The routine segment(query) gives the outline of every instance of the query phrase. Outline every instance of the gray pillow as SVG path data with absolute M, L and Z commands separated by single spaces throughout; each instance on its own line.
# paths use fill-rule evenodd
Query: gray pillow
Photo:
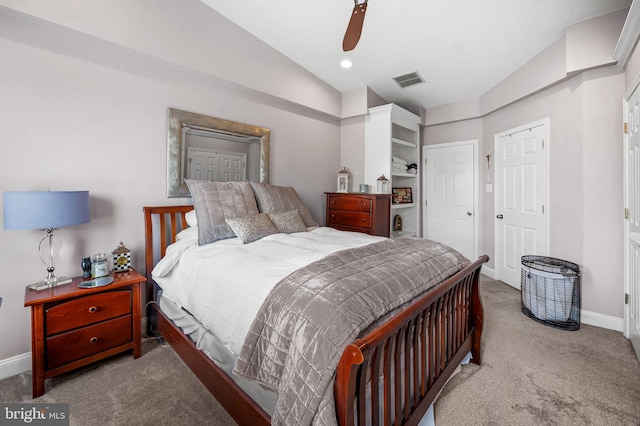
M 306 228 L 305 224 L 299 214 L 298 210 L 297 209 L 286 212 L 278 213 L 268 213 L 268 216 L 276 227 L 280 233 L 286 233 L 305 232 Z
M 280 213 L 298 209 L 299 214 L 307 227 L 314 226 L 319 226 L 312 216 L 310 212 L 304 204 L 293 187 L 285 187 L 262 183 L 250 182 L 254 192 L 258 207 L 261 213 Z
M 279 233 L 276 227 L 266 214 L 256 214 L 256 215 L 240 217 L 226 218 L 226 221 L 239 239 L 245 244 L 256 241 L 268 235 Z
M 248 182 L 214 182 L 185 179 L 192 196 L 198 224 L 198 245 L 205 245 L 223 239 L 235 237 L 235 234 L 224 219 L 240 216 L 254 215 L 259 213 L 253 192 Z

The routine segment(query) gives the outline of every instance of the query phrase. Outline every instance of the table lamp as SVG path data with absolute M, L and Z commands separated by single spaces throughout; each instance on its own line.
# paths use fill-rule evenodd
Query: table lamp
M 53 231 L 58 228 L 80 224 L 89 222 L 89 198 L 88 191 L 47 191 L 45 192 L 3 192 L 4 229 L 8 230 L 29 229 L 37 229 L 44 230 L 46 234 L 39 244 L 40 258 L 47 268 L 47 277 L 42 281 L 30 285 L 29 287 L 36 290 L 57 286 L 72 281 L 68 278 L 54 276 L 54 260 Z M 43 244 L 46 240 L 49 244 Z

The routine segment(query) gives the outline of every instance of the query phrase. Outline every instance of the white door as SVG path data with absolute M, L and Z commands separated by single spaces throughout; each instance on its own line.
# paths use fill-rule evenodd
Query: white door
M 624 186 L 626 211 L 625 230 L 625 287 L 626 299 L 624 321 L 624 335 L 630 339 L 637 355 L 640 360 L 640 193 L 640 86 L 637 86 L 624 104 L 625 118 L 627 129 L 625 140 L 625 168 L 624 172 L 625 180 Z
M 246 181 L 246 163 L 247 155 L 244 153 L 238 153 L 220 152 L 197 148 L 187 148 L 187 174 L 188 178 L 192 179 L 221 182 L 238 181 Z
M 218 181 L 217 177 L 218 159 L 218 153 L 210 151 L 188 148 L 187 161 L 187 175 L 189 179 L 212 181 Z
M 222 181 L 228 182 L 231 181 L 237 182 L 246 180 L 246 154 L 221 153 L 219 157 L 220 161 L 220 173 L 222 177 Z
M 423 220 L 424 238 L 439 241 L 450 246 L 472 260 L 477 257 L 477 239 L 476 230 L 478 225 L 477 214 L 477 174 L 476 170 L 477 158 L 477 140 L 461 142 L 423 146 L 424 167 L 423 182 L 425 205 Z
M 521 274 L 521 256 L 526 255 L 545 255 L 547 251 L 547 236 L 545 210 L 547 196 L 545 143 L 548 132 L 548 122 L 544 121 L 497 134 L 495 138 L 495 217 L 496 273 L 498 279 L 520 290 Z

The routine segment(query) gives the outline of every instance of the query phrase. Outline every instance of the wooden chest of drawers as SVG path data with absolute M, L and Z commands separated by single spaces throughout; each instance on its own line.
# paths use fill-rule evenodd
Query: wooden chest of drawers
M 326 193 L 326 226 L 341 230 L 359 232 L 374 235 L 389 237 L 390 233 L 390 212 L 391 194 L 338 193 Z
M 104 287 L 82 289 L 76 286 L 83 280 L 76 278 L 71 283 L 39 291 L 27 289 L 25 295 L 25 306 L 30 306 L 32 315 L 32 373 L 34 398 L 44 394 L 44 380 L 127 350 L 133 350 L 134 359 L 141 356 L 141 309 L 140 284 L 146 281 L 145 277 L 133 270 L 128 272 L 115 274 L 113 283 Z

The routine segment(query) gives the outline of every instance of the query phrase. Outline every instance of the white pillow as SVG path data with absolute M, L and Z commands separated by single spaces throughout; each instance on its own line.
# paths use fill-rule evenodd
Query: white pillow
M 188 226 L 191 227 L 196 227 L 197 225 L 197 216 L 196 214 L 195 209 L 190 211 L 185 214 L 185 218 Z
M 193 239 L 197 240 L 198 238 L 198 229 L 195 227 L 188 227 L 181 231 L 176 235 L 176 241 L 184 241 L 189 239 Z

